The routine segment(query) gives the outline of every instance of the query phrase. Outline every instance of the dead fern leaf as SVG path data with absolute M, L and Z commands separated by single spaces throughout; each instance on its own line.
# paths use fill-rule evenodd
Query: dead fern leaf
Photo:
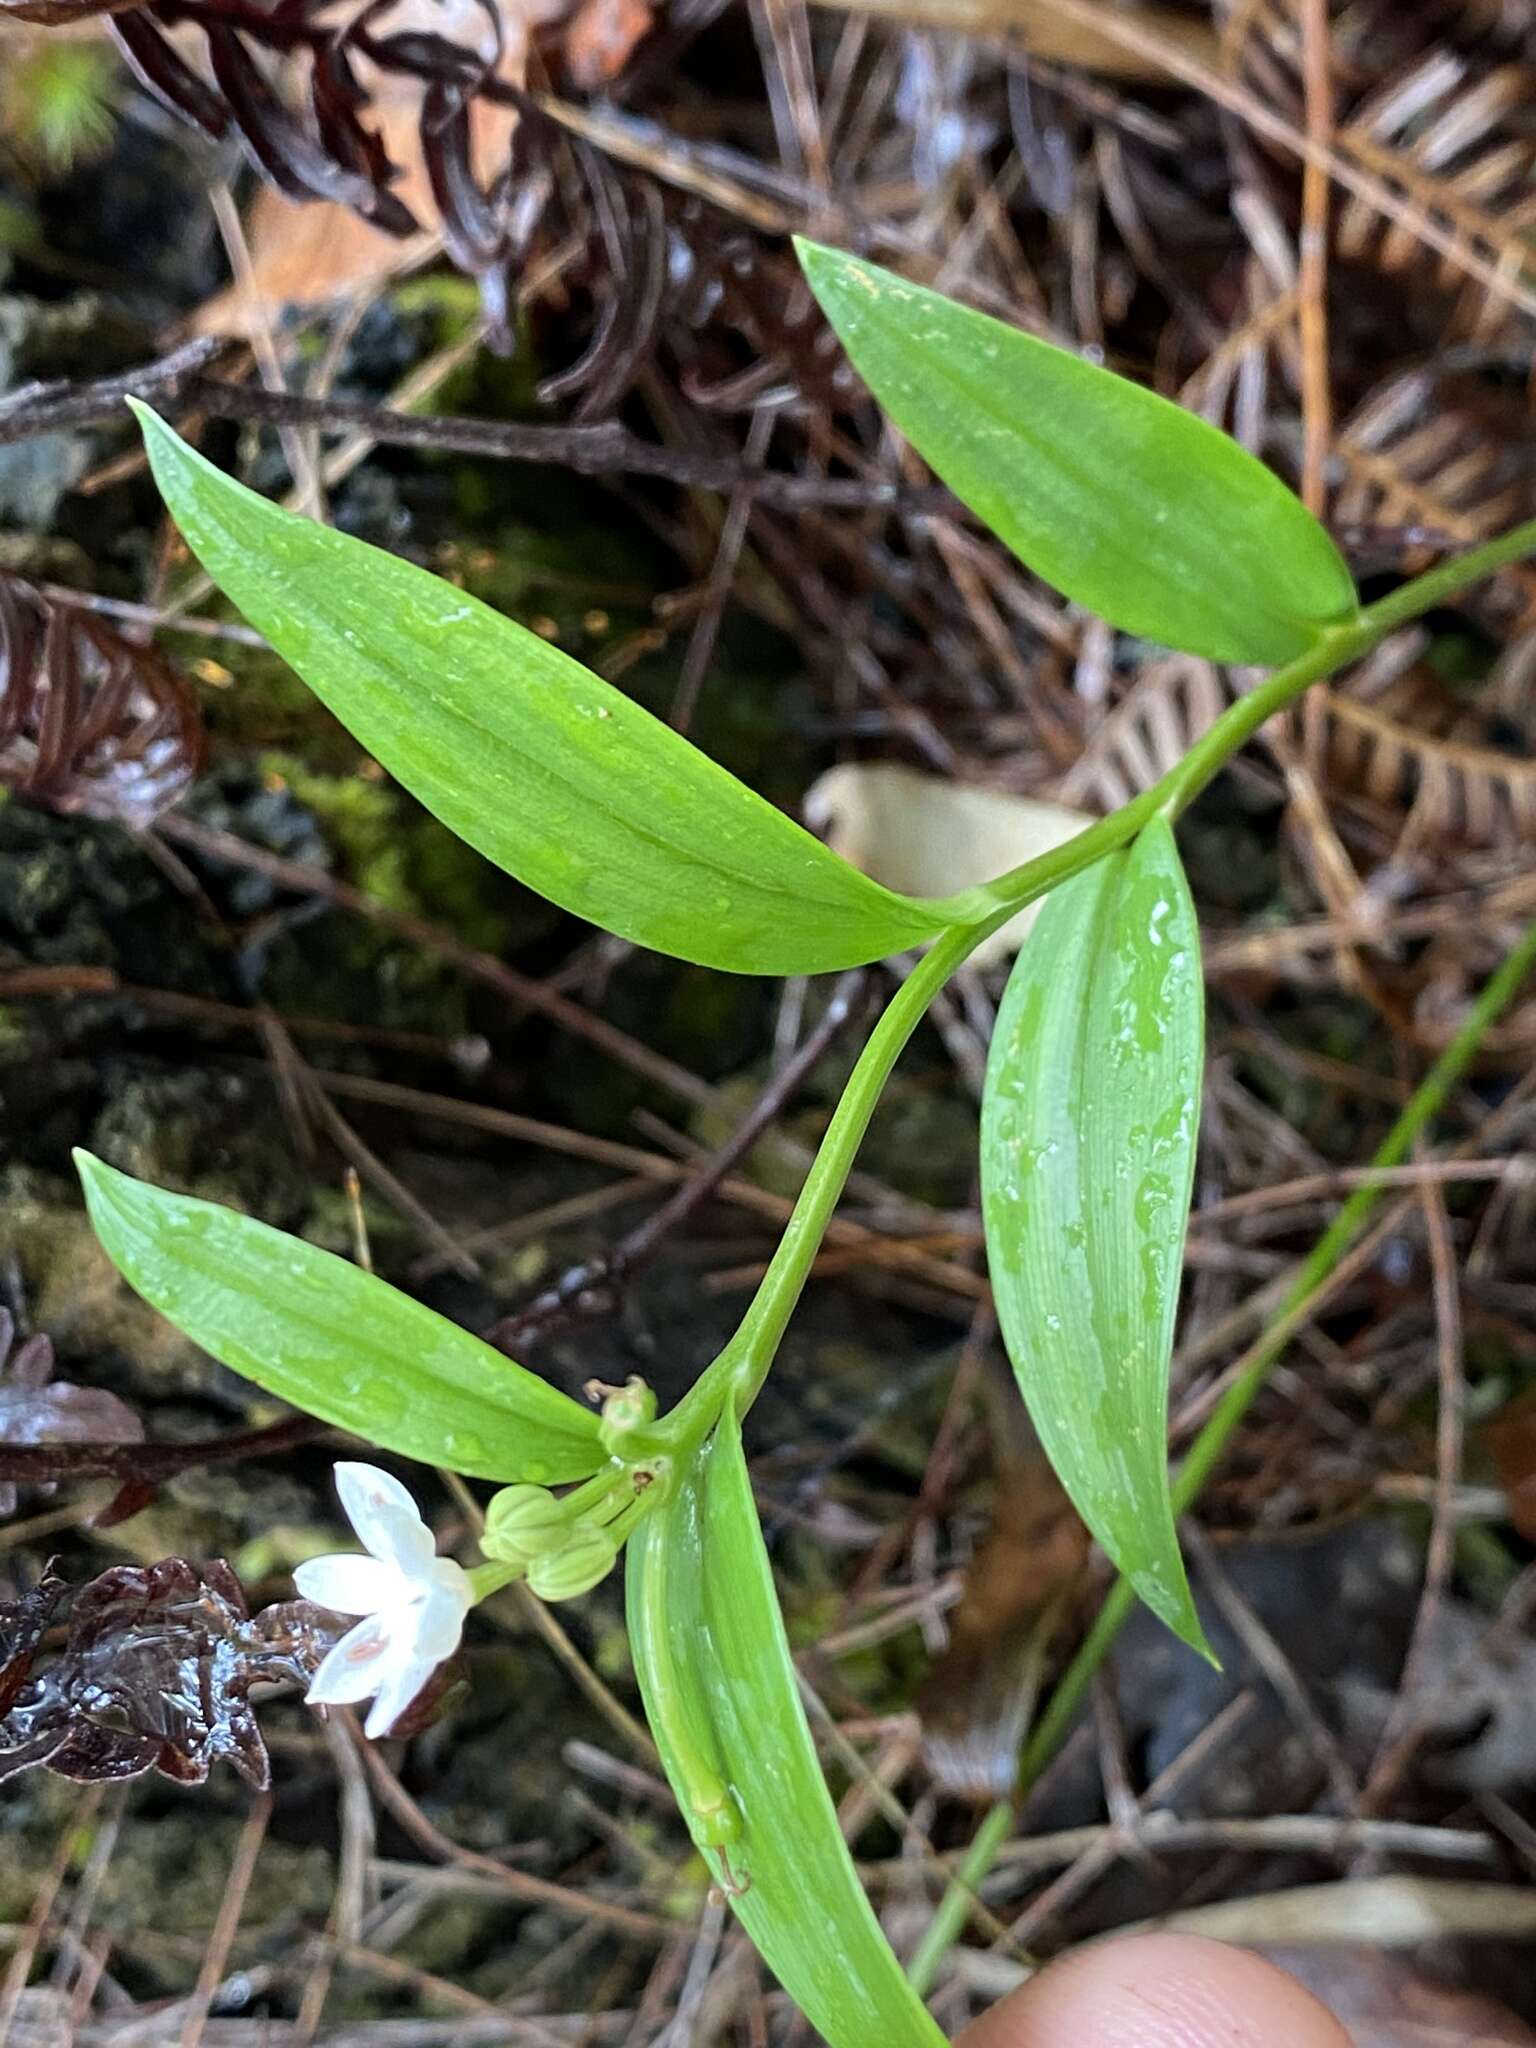
M 567 0 L 369 0 L 349 7 L 338 0 L 156 0 L 0 0 L 0 15 L 57 26 L 101 16 L 142 88 L 173 113 L 214 140 L 237 139 L 275 198 L 263 198 L 253 229 L 258 297 L 287 290 L 309 301 L 372 283 L 392 268 L 402 241 L 420 254 L 422 221 L 433 217 L 450 259 L 480 286 L 490 342 L 505 353 L 512 348 L 511 278 L 524 262 L 552 189 L 547 135 L 529 145 L 521 92 L 529 38 L 565 7 Z M 590 84 L 606 83 L 651 21 L 645 0 L 584 0 L 572 73 Z M 236 327 L 251 324 L 252 311 L 239 294 L 216 301 L 217 317 Z M 330 209 L 318 224 L 294 216 L 293 204 Z
M 1476 544 L 1528 516 L 1536 495 L 1536 464 L 1527 409 L 1514 394 L 1472 378 L 1425 367 L 1396 373 L 1371 392 L 1341 428 L 1334 449 L 1345 473 L 1332 508 L 1336 526 L 1366 530 L 1423 529 L 1437 536 L 1440 546 Z M 1520 591 L 1526 605 L 1536 601 L 1536 573 L 1519 565 L 1501 574 L 1506 588 Z
M 18 577 L 0 572 L 0 783 L 49 808 L 145 827 L 179 798 L 202 765 L 203 729 L 195 695 L 179 672 L 152 648 L 129 641 L 89 613 L 54 603 Z
M 1224 70 L 1299 125 L 1304 119 L 1302 9 L 1297 0 L 1222 0 L 1220 42 Z M 1406 12 L 1386 0 L 1332 0 L 1329 10 L 1329 49 L 1331 74 L 1340 105 L 1346 108 L 1418 49 L 1422 40 Z
M 1399 846 L 1498 846 L 1536 841 L 1536 760 L 1430 733 L 1347 695 L 1329 692 L 1321 698 L 1327 723 L 1330 779 L 1387 808 L 1409 807 Z
M 1185 655 L 1157 661 L 1142 671 L 1122 701 L 1109 713 L 1053 793 L 1060 802 L 1074 806 L 1097 805 L 1106 810 L 1116 808 L 1160 779 L 1213 723 L 1229 703 L 1229 690 L 1214 665 Z
M 1368 98 L 1335 134 L 1338 150 L 1389 181 L 1433 218 L 1517 276 L 1532 264 L 1531 232 L 1536 228 L 1536 131 L 1531 116 L 1536 99 L 1536 72 L 1522 63 L 1486 64 L 1441 46 Z M 1509 307 L 1448 257 L 1426 248 L 1407 223 L 1389 220 L 1357 195 L 1345 196 L 1336 220 L 1339 253 L 1407 281 L 1426 282 L 1453 302 L 1448 326 L 1457 333 L 1491 333 L 1506 323 Z
M 1449 302 L 1436 327 L 1486 335 L 1507 326 L 1511 302 L 1487 273 L 1512 281 L 1527 277 L 1534 263 L 1530 234 L 1536 222 L 1536 72 L 1521 58 L 1513 8 L 1494 0 L 1468 0 L 1461 7 L 1405 8 L 1395 0 L 1336 0 L 1329 11 L 1329 59 L 1338 115 L 1332 144 L 1338 156 L 1381 181 L 1400 205 L 1390 218 L 1369 196 L 1341 190 L 1335 230 L 1339 254 Z M 1226 73 L 1297 127 L 1304 121 L 1300 0 L 1228 0 L 1221 47 Z M 1277 178 L 1290 185 L 1296 173 L 1256 138 L 1256 147 L 1274 163 Z

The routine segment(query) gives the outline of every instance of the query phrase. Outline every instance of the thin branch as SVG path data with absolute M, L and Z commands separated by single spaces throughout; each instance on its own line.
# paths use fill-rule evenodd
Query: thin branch
M 0 400 L 0 447 L 41 435 L 122 419 L 125 399 L 130 396 L 176 404 L 189 380 L 232 351 L 231 341 L 221 337 L 199 337 L 149 364 L 84 384 L 67 380 L 28 384 Z
M 0 447 L 64 429 L 121 423 L 126 396 L 156 398 L 173 411 L 286 427 L 308 427 L 328 434 L 365 434 L 375 443 L 560 466 L 586 476 L 636 475 L 723 493 L 744 492 L 762 504 L 781 509 L 898 507 L 907 513 L 963 516 L 946 489 L 906 487 L 894 480 L 831 478 L 768 469 L 745 459 L 649 442 L 615 421 L 584 425 L 540 425 L 449 415 L 418 416 L 370 403 L 268 390 L 197 373 L 224 344 L 202 341 L 141 370 L 89 385 L 32 387 L 0 405 Z
M 840 978 L 821 1020 L 724 1141 L 689 1179 L 609 1252 L 573 1268 L 526 1309 L 500 1321 L 487 1332 L 488 1340 L 514 1354 L 557 1330 L 616 1311 L 622 1287 L 655 1256 L 665 1238 L 672 1234 L 711 1196 L 773 1122 L 862 1003 L 869 984 L 865 970 L 854 970 Z

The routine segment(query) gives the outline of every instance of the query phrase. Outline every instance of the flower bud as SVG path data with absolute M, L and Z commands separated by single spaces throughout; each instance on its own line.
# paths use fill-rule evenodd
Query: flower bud
M 639 1376 L 630 1376 L 623 1388 L 605 1388 L 599 1427 L 600 1441 L 612 1456 L 626 1456 L 626 1440 L 655 1419 L 657 1403 L 654 1391 Z
M 561 1548 L 571 1536 L 571 1525 L 560 1501 L 545 1487 L 520 1483 L 499 1491 L 489 1503 L 481 1548 L 485 1555 L 500 1561 L 522 1563 Z
M 573 1598 L 590 1590 L 606 1577 L 617 1557 L 617 1546 L 603 1530 L 587 1525 L 577 1525 L 564 1549 L 533 1559 L 527 1574 L 528 1586 L 541 1598 L 553 1601 Z

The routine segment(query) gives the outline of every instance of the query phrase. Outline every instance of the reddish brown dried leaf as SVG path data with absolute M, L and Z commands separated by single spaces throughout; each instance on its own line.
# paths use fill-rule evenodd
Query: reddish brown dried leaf
M 132 11 L 144 5 L 146 0 L 0 0 L 0 17 L 33 24 L 56 26 L 72 24 L 105 14 Z
M 87 612 L 55 604 L 18 577 L 0 572 L 0 781 L 22 796 L 61 812 L 81 813 L 143 829 L 180 797 L 202 764 L 203 730 L 195 696 L 181 674 L 152 648 L 130 642 Z
M 52 1380 L 54 1360 L 51 1340 L 40 1333 L 14 1346 L 14 1322 L 9 1312 L 0 1308 L 0 1445 L 85 1444 L 122 1444 L 143 1442 L 144 1432 L 140 1419 L 122 1400 L 107 1391 Z M 0 1479 L 0 1516 L 16 1511 L 17 1487 Z M 38 1491 L 53 1491 L 45 1482 Z
M 49 1582 L 25 1600 L 0 1609 L 0 1698 L 0 1781 L 36 1764 L 79 1782 L 118 1781 L 154 1769 L 180 1783 L 200 1783 L 221 1759 L 257 1788 L 267 1784 L 270 1764 L 248 1697 L 257 1681 L 308 1681 L 334 1638 L 334 1630 L 317 1609 L 304 1602 L 282 1603 L 250 1619 L 240 1582 L 221 1559 L 201 1566 L 173 1556 L 148 1567 L 117 1566 L 74 1592 L 65 1646 L 49 1664 L 37 1669 L 37 1646 L 70 1590 Z
M 986 1802 L 1007 1795 L 1013 1784 L 1019 1744 L 1062 1602 L 1083 1566 L 1089 1547 L 1088 1534 L 1036 1445 L 1022 1442 L 1016 1427 L 1002 1454 L 992 1522 L 967 1566 L 960 1603 L 951 1621 L 949 1646 L 928 1673 L 917 1699 L 926 1758 L 938 1784 L 952 1796 Z
M 1510 1520 L 1524 1538 L 1536 1542 L 1536 1388 L 1509 1401 L 1484 1427 L 1484 1439 L 1500 1483 L 1507 1497 Z
M 342 251 L 347 261 L 318 280 L 320 296 L 345 288 L 360 259 L 371 272 L 389 263 L 366 229 L 397 239 L 417 230 L 417 203 L 435 201 L 451 258 L 480 285 L 492 347 L 511 348 L 510 282 L 561 183 L 546 160 L 529 167 L 525 130 L 539 126 L 538 155 L 548 160 L 567 146 L 558 131 L 519 112 L 527 38 L 562 0 L 524 0 L 509 9 L 485 0 L 448 23 L 430 0 L 374 0 L 341 16 L 329 0 L 289 0 L 277 8 L 243 0 L 0 0 L 0 10 L 30 21 L 62 22 L 109 13 L 112 34 L 141 84 L 172 112 L 214 138 L 235 134 L 273 192 L 363 224 L 350 240 L 329 228 L 287 229 L 305 266 Z M 566 68 L 579 85 L 610 84 L 652 23 L 648 0 L 584 0 L 568 33 Z M 621 250 L 617 275 L 604 282 L 598 312 L 602 366 L 630 345 L 636 305 L 651 320 L 647 294 L 634 291 Z M 292 281 L 296 260 L 280 260 L 262 246 L 284 214 L 258 204 L 252 240 L 258 279 Z M 200 30 L 204 51 L 183 35 L 172 42 L 170 29 Z M 222 320 L 238 310 L 228 293 L 214 302 Z
M 129 66 L 144 88 L 167 108 L 193 124 L 212 139 L 221 139 L 229 129 L 230 113 L 221 97 L 185 62 L 145 9 L 112 18 L 111 31 Z
M 653 20 L 653 10 L 646 0 L 582 0 L 565 37 L 565 61 L 573 84 L 582 91 L 592 91 L 611 83 L 626 66 L 638 43 L 649 33 Z
M 67 1582 L 53 1572 L 50 1565 L 37 1585 L 17 1602 L 0 1603 L 0 1717 L 6 1713 L 28 1675 L 38 1648 L 70 1590 Z

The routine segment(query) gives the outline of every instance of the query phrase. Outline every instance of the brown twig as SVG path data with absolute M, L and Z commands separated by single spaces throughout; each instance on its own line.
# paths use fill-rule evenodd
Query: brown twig
M 41 435 L 122 419 L 128 396 L 179 403 L 188 381 L 230 354 L 234 345 L 224 337 L 200 337 L 147 364 L 86 383 L 63 380 L 25 385 L 0 400 L 0 446 Z
M 271 1815 L 274 1797 L 268 1791 L 255 1796 L 237 1843 L 197 1981 L 187 2005 L 178 2048 L 199 2048 L 213 1999 L 237 1932 L 246 1897 Z
M 154 1484 L 205 1465 L 243 1458 L 281 1455 L 325 1434 L 327 1425 L 301 1415 L 263 1428 L 177 1444 L 0 1445 L 0 1479 L 29 1485 L 107 1477 L 121 1481 Z
M 1459 1275 L 1443 1189 L 1437 1184 L 1423 1183 L 1419 1192 L 1429 1248 L 1436 1324 L 1436 1362 L 1438 1385 L 1435 1488 L 1422 1591 L 1396 1698 L 1357 1804 L 1360 1814 L 1378 1813 L 1397 1785 L 1426 1729 L 1424 1683 L 1435 1621 L 1453 1570 L 1457 1527 L 1456 1492 L 1462 1466 L 1464 1384 L 1463 1331 Z
M 600 1920 L 622 1934 L 646 1940 L 666 1937 L 675 1931 L 669 1922 L 538 1877 L 456 1844 L 440 1831 L 401 1784 L 374 1744 L 362 1743 L 358 1748 L 378 1801 L 421 1849 L 437 1860 L 488 1881 L 526 1904 L 542 1907 L 579 1920 Z
M 501 1320 L 487 1332 L 488 1340 L 515 1354 L 535 1340 L 577 1323 L 613 1313 L 619 1305 L 623 1288 L 656 1254 L 664 1240 L 682 1226 L 741 1161 L 777 1117 L 859 1007 L 869 985 L 863 969 L 841 976 L 819 1021 L 792 1058 L 780 1068 L 730 1135 L 687 1181 L 607 1253 L 573 1268 L 525 1309 Z
M 1308 508 L 1321 519 L 1326 508 L 1326 468 L 1331 438 L 1332 413 L 1327 298 L 1330 195 L 1326 157 L 1332 141 L 1333 119 L 1328 0 L 1302 0 L 1302 33 L 1306 135 L 1314 150 L 1304 160 L 1302 170 L 1302 214 L 1298 250 L 1298 317 L 1302 358 L 1303 444 L 1302 497 Z
M 41 387 L 0 403 L 0 447 L 63 429 L 121 423 L 127 395 L 158 399 L 175 411 L 283 427 L 308 427 L 328 434 L 362 434 L 378 444 L 559 466 L 590 477 L 633 475 L 724 493 L 745 492 L 762 504 L 791 512 L 811 507 L 852 510 L 887 507 L 918 515 L 963 516 L 948 492 L 939 487 L 907 487 L 892 479 L 831 478 L 765 468 L 743 457 L 719 455 L 647 441 L 615 421 L 569 425 L 538 425 L 441 414 L 419 416 L 364 402 L 277 391 L 199 374 L 211 356 L 205 341 L 135 372 L 80 388 Z

